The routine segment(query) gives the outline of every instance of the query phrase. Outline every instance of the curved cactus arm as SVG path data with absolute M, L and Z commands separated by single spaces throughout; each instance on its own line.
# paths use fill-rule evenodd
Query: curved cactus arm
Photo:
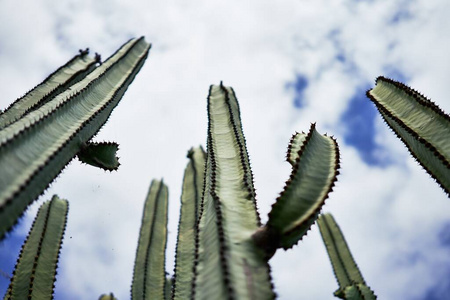
M 259 227 L 259 219 L 256 209 L 256 203 L 250 168 L 241 126 L 238 104 L 232 88 L 221 86 L 211 86 L 208 98 L 208 116 L 209 120 L 207 146 L 207 156 L 205 178 L 205 187 L 203 192 L 199 222 L 196 237 L 196 260 L 194 272 L 194 281 L 191 298 L 196 299 L 274 299 L 271 282 L 269 266 L 263 256 L 263 252 L 258 249 L 251 239 L 251 234 Z
M 22 248 L 13 274 L 14 274 L 4 299 L 51 299 L 53 296 L 54 283 L 56 274 L 56 269 L 67 219 L 68 205 L 67 201 L 59 198 L 55 195 L 52 200 L 44 203 L 39 210 L 29 234 Z
M 339 172 L 339 150 L 336 141 L 331 137 L 319 134 L 315 128 L 315 124 L 312 124 L 308 135 L 298 134 L 292 138 L 288 151 L 288 161 L 295 162 L 289 179 L 269 214 L 269 219 L 266 225 L 255 233 L 253 237 L 256 243 L 266 252 L 267 258 L 271 257 L 278 248 L 288 249 L 298 242 L 306 233 L 317 218 L 326 198 L 332 190 Z
M 88 50 L 84 51 L 80 51 L 80 54 L 74 57 L 64 65 L 48 76 L 45 80 L 22 97 L 13 102 L 3 113 L 0 113 L 0 130 L 17 120 L 27 113 L 36 109 L 49 101 L 58 94 L 62 92 L 70 86 L 82 79 L 96 67 L 96 59 L 88 56 Z
M 338 225 L 331 214 L 322 214 L 318 220 L 318 225 L 331 262 L 333 267 L 333 270 L 339 285 L 339 289 L 335 293 L 336 296 L 344 299 L 376 299 L 375 295 L 366 284 L 358 267 L 355 262 L 342 233 Z
M 131 298 L 136 300 L 141 299 L 165 299 L 165 286 L 166 282 L 165 269 L 165 254 L 167 237 L 168 203 L 168 187 L 161 181 L 153 180 L 150 187 L 145 203 L 139 239 L 134 267 L 133 279 L 131 289 Z
M 202 147 L 191 149 L 188 153 L 188 157 L 190 161 L 185 169 L 181 199 L 180 217 L 178 231 L 178 235 L 176 251 L 173 291 L 173 299 L 188 299 L 191 294 L 192 281 L 194 276 L 193 272 L 194 268 L 195 248 L 195 232 L 197 224 L 204 182 L 204 175 L 206 158 L 206 154 Z
M 290 163 L 292 167 L 294 167 L 299 156 L 299 151 L 303 145 L 308 135 L 306 133 L 302 132 L 303 133 L 296 133 L 292 136 L 288 146 L 288 149 L 286 157 L 286 161 Z
M 367 92 L 367 96 L 374 103 L 386 122 L 389 126 L 406 146 L 411 154 L 422 166 L 438 183 L 449 196 L 450 194 L 450 116 L 442 111 L 438 106 L 416 91 L 401 83 L 380 76 L 376 81 L 376 86 Z
M 115 294 L 111 293 L 109 294 L 102 294 L 99 298 L 98 300 L 119 300 L 113 295 Z
M 108 142 L 98 143 L 91 143 L 89 142 L 82 145 L 81 149 L 77 156 L 80 161 L 84 163 L 110 171 L 117 170 L 120 164 L 116 155 L 119 147 L 117 143 Z
M 132 40 L 124 45 L 119 50 L 100 66 L 89 74 L 82 80 L 39 108 L 29 113 L 0 131 L 0 239 L 10 229 L 30 203 L 47 188 L 50 183 L 80 150 L 83 144 L 90 140 L 107 120 L 112 111 L 118 103 L 146 59 L 150 45 L 143 38 Z

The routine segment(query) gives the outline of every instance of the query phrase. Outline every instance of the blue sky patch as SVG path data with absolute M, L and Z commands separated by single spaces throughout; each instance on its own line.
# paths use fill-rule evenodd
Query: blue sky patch
M 289 89 L 294 89 L 295 93 L 294 102 L 294 106 L 297 108 L 302 108 L 305 106 L 304 97 L 304 92 L 308 86 L 308 81 L 306 76 L 301 74 L 297 74 L 295 80 L 286 84 L 286 89 L 291 90 Z
M 363 88 L 357 90 L 357 91 L 350 101 L 346 111 L 343 114 L 341 118 L 343 125 L 347 127 L 344 139 L 346 143 L 356 148 L 360 154 L 363 161 L 370 165 L 385 165 L 386 161 L 380 161 L 374 154 L 376 149 L 375 136 L 375 118 L 377 114 L 377 110 L 371 102 L 366 96 L 366 92 L 371 86 L 366 84 Z

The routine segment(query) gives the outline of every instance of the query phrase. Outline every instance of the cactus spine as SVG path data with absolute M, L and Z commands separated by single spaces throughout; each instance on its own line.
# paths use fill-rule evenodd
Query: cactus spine
M 141 38 L 131 40 L 123 46 L 113 55 L 101 65 L 84 77 L 84 79 L 74 84 L 50 100 L 46 100 L 41 106 L 35 107 L 35 103 L 42 103 L 32 97 L 28 100 L 32 103 L 33 110 L 29 111 L 16 121 L 7 126 L 0 131 L 0 169 L 2 173 L 0 180 L 0 240 L 11 228 L 29 204 L 46 189 L 49 184 L 81 149 L 98 131 L 108 118 L 146 59 L 150 45 Z
M 4 298 L 5 300 L 24 299 L 49 299 L 53 298 L 53 294 L 54 284 L 58 259 L 66 224 L 68 208 L 68 201 L 58 198 L 55 194 L 51 201 L 46 202 L 41 206 L 28 236 L 20 253 L 11 282 Z

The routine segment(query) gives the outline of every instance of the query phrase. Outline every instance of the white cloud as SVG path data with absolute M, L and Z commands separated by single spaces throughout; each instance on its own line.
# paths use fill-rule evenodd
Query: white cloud
M 449 42 L 445 34 L 450 29 L 445 2 L 414 1 L 409 7 L 410 17 L 396 24 L 389 22 L 401 8 L 403 1 L 292 1 L 277 5 L 268 1 L 232 2 L 201 2 L 153 4 L 146 1 L 118 2 L 74 1 L 55 4 L 50 1 L 18 3 L 6 0 L 0 3 L 0 19 L 9 26 L 0 26 L 0 46 L 2 108 L 33 86 L 82 48 L 89 47 L 106 58 L 130 37 L 143 35 L 154 44 L 147 62 L 96 139 L 120 142 L 121 169 L 117 172 L 109 174 L 73 161 L 42 199 L 49 199 L 54 192 L 70 201 L 69 221 L 61 257 L 60 274 L 56 286 L 58 292 L 72 293 L 74 298 L 87 299 L 111 291 L 121 299 L 128 299 L 143 204 L 151 178 L 163 177 L 170 190 L 169 238 L 167 270 L 172 273 L 180 194 L 186 150 L 206 141 L 206 98 L 209 85 L 224 80 L 224 84 L 233 86 L 238 96 L 259 199 L 260 214 L 264 220 L 290 171 L 284 159 L 286 146 L 292 133 L 308 129 L 310 122 L 317 122 L 320 131 L 336 135 L 342 148 L 342 174 L 325 208 L 336 216 L 368 283 L 382 298 L 393 299 L 418 295 L 436 281 L 423 281 L 423 273 L 433 279 L 432 268 L 449 259 L 437 245 L 437 230 L 448 218 L 448 199 L 408 155 L 407 151 L 378 118 L 376 122 L 376 141 L 385 150 L 379 155 L 388 156 L 397 163 L 384 168 L 366 166 L 353 148 L 345 145 L 340 117 L 357 88 L 393 68 L 406 75 L 412 85 L 436 101 L 449 112 L 450 102 L 445 96 L 450 64 L 447 53 Z M 276 290 L 281 299 L 330 299 L 337 286 L 317 229 L 313 228 L 299 245 L 286 252 L 281 251 L 273 258 L 273 274 Z M 285 90 L 286 82 L 294 80 L 297 71 L 309 80 L 305 95 L 306 106 L 301 111 L 293 109 L 291 92 Z M 415 265 L 398 261 L 403 253 L 425 257 Z M 337 61 L 336 55 L 345 55 L 345 62 Z M 27 218 L 34 218 L 34 210 Z

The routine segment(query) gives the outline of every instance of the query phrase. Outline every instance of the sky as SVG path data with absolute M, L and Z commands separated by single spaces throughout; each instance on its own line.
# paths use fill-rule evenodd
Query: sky
M 0 110 L 5 108 L 86 47 L 106 58 L 131 37 L 143 36 L 153 45 L 147 61 L 106 124 L 94 140 L 119 142 L 120 170 L 110 173 L 72 161 L 41 197 L 31 205 L 17 227 L 0 245 L 0 295 L 5 293 L 20 248 L 40 205 L 54 194 L 69 200 L 68 222 L 61 252 L 55 291 L 55 299 L 95 299 L 103 293 L 113 292 L 118 299 L 128 299 L 143 205 L 151 180 L 162 178 L 169 188 L 169 230 L 166 263 L 166 271 L 173 275 L 174 257 L 182 180 L 188 148 L 206 144 L 206 99 L 210 85 L 222 83 L 235 89 L 240 105 L 242 122 L 254 175 L 259 211 L 264 223 L 272 205 L 290 175 L 290 167 L 285 158 L 288 141 L 295 131 L 308 131 L 311 122 L 316 122 L 318 131 L 336 136 L 341 152 L 341 174 L 322 211 L 332 213 L 339 224 L 367 283 L 381 299 L 441 299 L 450 292 L 450 201 L 441 189 L 418 164 L 386 125 L 365 93 L 380 75 L 401 81 L 426 95 L 448 113 L 450 102 L 447 93 L 450 74 L 450 1 L 357 0 L 235 1 L 88 1 L 23 1 L 1 0 L 0 5 Z M 270 261 L 275 290 L 280 299 L 332 299 L 337 286 L 317 225 L 298 244 L 288 251 L 279 250 Z

